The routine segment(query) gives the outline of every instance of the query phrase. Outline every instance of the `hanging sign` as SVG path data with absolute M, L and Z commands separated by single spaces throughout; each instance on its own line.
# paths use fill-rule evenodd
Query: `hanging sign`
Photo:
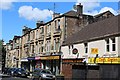
M 75 47 L 72 52 L 73 54 L 77 54 L 78 52 L 78 51 Z
M 98 54 L 98 48 L 91 48 L 91 54 Z

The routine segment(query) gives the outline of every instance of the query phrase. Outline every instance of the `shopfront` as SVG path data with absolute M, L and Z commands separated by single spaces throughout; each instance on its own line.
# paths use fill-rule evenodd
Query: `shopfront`
M 89 58 L 88 60 L 88 64 L 96 64 L 94 63 L 99 64 L 120 64 L 120 58 L 116 57 L 108 57 L 102 58 L 104 57 L 100 58 L 95 58 L 97 59 L 93 58 Z
M 83 62 L 84 59 L 82 58 L 71 58 L 73 59 L 69 58 L 71 59 L 62 59 L 62 74 L 64 75 L 65 79 L 66 80 L 78 80 L 79 79 L 80 80 L 81 76 L 83 78 L 85 78 L 85 64 Z
M 30 65 L 29 67 L 30 63 L 29 63 L 27 58 L 22 58 L 21 61 L 21 68 L 25 69 L 26 70 L 30 71 Z
M 28 58 L 27 57 L 28 61 L 30 68 L 29 72 L 30 70 L 30 72 L 34 71 L 35 67 L 35 65 L 36 61 L 35 63 L 35 57 L 29 57 Z
M 57 75 L 58 74 L 60 73 L 60 62 L 61 60 L 60 55 L 52 55 L 50 56 L 45 56 L 35 57 L 36 64 L 35 67 L 36 68 L 48 69 L 51 70 L 52 73 Z
M 107 57 L 103 58 L 104 57 L 100 58 L 95 58 L 97 59 L 93 58 L 89 58 L 88 61 L 89 66 L 87 66 L 92 68 L 95 69 L 94 67 L 97 65 L 99 67 L 98 72 L 97 76 L 98 75 L 99 75 L 99 79 L 106 80 L 119 80 L 119 76 L 120 72 L 119 74 L 120 68 L 120 58 L 118 57 Z M 88 68 L 88 72 L 89 71 L 91 70 Z M 96 75 L 96 74 L 97 73 L 93 74 Z
M 36 56 L 35 59 L 36 65 L 35 63 L 35 68 L 42 68 L 43 70 L 43 64 L 40 59 L 40 56 Z

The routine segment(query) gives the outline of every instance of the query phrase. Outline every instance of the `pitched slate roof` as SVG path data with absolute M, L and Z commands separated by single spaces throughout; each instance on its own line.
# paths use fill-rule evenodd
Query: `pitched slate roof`
M 77 12 L 76 12 L 72 10 L 71 10 L 67 12 L 62 15 L 71 16 L 77 16 Z
M 97 18 L 100 17 L 105 14 L 108 13 L 114 16 L 113 12 L 112 14 L 108 9 L 108 11 L 98 14 L 93 17 Z
M 116 16 L 114 16 L 110 18 L 108 18 L 104 20 L 93 23 L 88 25 L 78 32 L 69 37 L 64 41 L 63 46 L 66 45 L 68 45 L 78 43 L 87 42 L 91 40 L 94 40 L 104 38 L 112 35 L 119 34 L 120 36 L 120 27 L 119 23 L 120 15 Z
M 78 15 L 76 11 L 72 10 L 71 10 L 67 12 L 62 15 L 68 16 L 71 16 L 78 17 Z M 86 16 L 91 16 L 94 17 L 92 15 L 84 14 L 81 15 Z

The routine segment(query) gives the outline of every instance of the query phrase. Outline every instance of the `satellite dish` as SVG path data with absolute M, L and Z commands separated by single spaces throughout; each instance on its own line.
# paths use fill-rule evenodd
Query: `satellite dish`
M 73 9 L 76 10 L 77 10 L 77 6 L 75 5 L 73 5 Z

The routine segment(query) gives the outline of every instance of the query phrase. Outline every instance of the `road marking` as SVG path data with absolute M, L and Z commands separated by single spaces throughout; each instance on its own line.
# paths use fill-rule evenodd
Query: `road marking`
M 2 80 L 2 74 L 0 74 L 0 80 Z

